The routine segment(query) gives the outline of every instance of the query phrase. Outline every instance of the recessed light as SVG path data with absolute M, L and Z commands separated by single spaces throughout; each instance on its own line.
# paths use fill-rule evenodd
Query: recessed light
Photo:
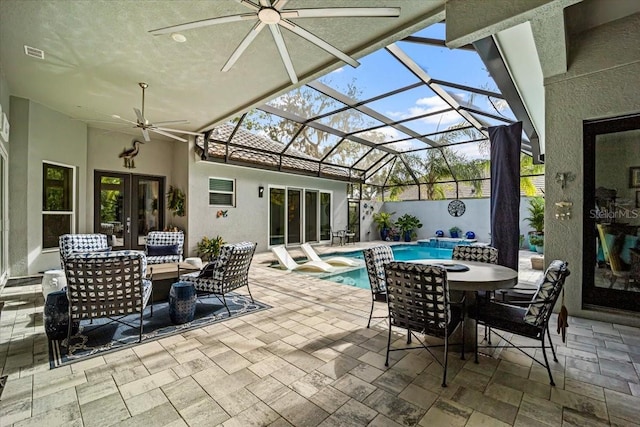
M 187 39 L 183 34 L 179 33 L 171 33 L 171 38 L 176 42 L 181 43 L 186 42 Z

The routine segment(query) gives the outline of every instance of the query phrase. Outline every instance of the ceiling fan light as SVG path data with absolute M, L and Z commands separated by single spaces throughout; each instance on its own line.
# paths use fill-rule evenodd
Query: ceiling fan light
M 171 33 L 171 37 L 175 42 L 182 43 L 186 42 L 187 38 L 183 34 L 173 32 L 175 33 Z
M 276 10 L 272 8 L 262 8 L 258 13 L 259 20 L 265 24 L 276 24 L 280 22 L 281 18 L 280 13 Z

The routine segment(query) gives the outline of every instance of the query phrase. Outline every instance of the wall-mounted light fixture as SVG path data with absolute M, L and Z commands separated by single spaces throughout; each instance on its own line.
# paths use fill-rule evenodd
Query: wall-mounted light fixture
M 261 198 L 263 197 L 264 193 L 264 188 L 263 186 L 259 186 L 258 191 L 258 197 Z

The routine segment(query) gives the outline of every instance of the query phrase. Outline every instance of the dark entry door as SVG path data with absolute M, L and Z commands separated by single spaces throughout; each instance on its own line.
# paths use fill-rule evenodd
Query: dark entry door
M 144 249 L 145 238 L 149 231 L 162 230 L 164 226 L 164 177 L 159 177 L 103 171 L 96 171 L 94 178 L 94 232 L 108 234 L 115 249 Z

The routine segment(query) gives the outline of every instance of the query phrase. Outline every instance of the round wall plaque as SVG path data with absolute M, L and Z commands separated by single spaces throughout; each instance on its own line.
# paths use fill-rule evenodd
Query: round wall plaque
M 460 200 L 453 200 L 449 203 L 448 207 L 448 211 L 451 216 L 458 217 L 463 215 L 465 211 L 466 208 L 464 202 Z

